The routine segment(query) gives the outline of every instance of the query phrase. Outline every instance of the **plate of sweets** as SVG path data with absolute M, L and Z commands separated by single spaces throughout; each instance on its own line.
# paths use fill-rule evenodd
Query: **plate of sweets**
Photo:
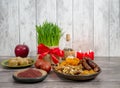
M 95 78 L 100 74 L 101 70 L 101 68 L 92 60 L 88 58 L 78 59 L 80 58 L 72 57 L 68 57 L 63 61 L 61 62 L 56 65 L 53 66 L 53 70 L 56 74 L 58 77 L 67 79 L 77 81 L 83 81 L 90 80 Z
M 12 58 L 5 60 L 2 61 L 1 64 L 3 67 L 12 68 L 23 68 L 28 67 L 33 65 L 35 61 L 34 60 L 34 59 L 26 57 L 26 58 L 19 57 L 16 57 Z

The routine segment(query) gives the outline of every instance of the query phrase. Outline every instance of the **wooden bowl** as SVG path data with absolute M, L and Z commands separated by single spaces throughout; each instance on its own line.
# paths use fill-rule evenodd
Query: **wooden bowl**
M 54 69 L 53 70 L 55 73 L 59 78 L 64 78 L 69 80 L 80 81 L 85 81 L 90 80 L 96 78 L 101 72 L 101 68 L 100 71 L 93 74 L 87 75 L 81 75 L 83 74 L 79 75 L 72 75 L 64 74 L 59 72 Z

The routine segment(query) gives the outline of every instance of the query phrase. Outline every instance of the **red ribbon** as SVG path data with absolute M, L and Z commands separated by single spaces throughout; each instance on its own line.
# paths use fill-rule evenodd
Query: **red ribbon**
M 42 59 L 44 59 L 42 58 L 48 54 L 50 54 L 52 60 L 56 65 L 59 61 L 56 57 L 56 56 L 63 57 L 64 56 L 64 52 L 58 48 L 53 48 L 51 49 L 46 46 L 43 44 L 39 44 L 38 47 L 38 51 L 39 57 L 37 58 Z
M 90 50 L 89 52 L 84 52 L 86 53 L 81 52 L 77 52 L 77 58 L 82 59 L 86 57 L 91 59 L 94 60 L 94 52 Z

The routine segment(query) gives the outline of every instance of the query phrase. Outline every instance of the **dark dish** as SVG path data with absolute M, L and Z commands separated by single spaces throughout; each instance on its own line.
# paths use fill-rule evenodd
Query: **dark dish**
M 63 78 L 70 80 L 77 81 L 85 81 L 90 80 L 95 78 L 100 74 L 101 70 L 100 71 L 93 74 L 87 75 L 71 75 L 60 73 L 55 70 L 54 71 L 55 73 L 58 77 Z
M 20 70 L 14 73 L 13 75 L 13 79 L 18 82 L 27 83 L 34 83 L 43 81 L 47 76 L 47 72 L 41 69 L 31 68 L 28 69 Z
M 77 58 L 67 58 L 66 60 L 58 64 L 53 66 L 53 70 L 56 74 L 58 77 L 63 78 L 69 79 L 72 80 L 81 81 L 85 80 L 83 81 L 93 79 L 97 77 L 97 76 L 101 71 L 100 67 L 94 62 L 92 61 L 94 60 L 90 60 L 89 59 L 90 63 L 88 63 L 88 58 L 83 58 L 85 59 L 80 60 Z M 92 64 L 93 65 L 94 63 L 94 66 L 92 66 L 91 67 L 91 62 Z

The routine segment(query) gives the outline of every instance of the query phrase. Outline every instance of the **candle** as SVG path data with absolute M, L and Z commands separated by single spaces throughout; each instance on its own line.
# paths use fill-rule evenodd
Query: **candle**
M 94 60 L 94 51 L 90 50 L 89 51 L 84 53 L 80 51 L 78 52 L 77 53 L 77 58 L 81 59 L 86 58 L 91 58 L 89 59 Z
M 82 59 L 83 59 L 83 52 L 79 51 L 78 53 L 77 51 L 77 58 Z
M 89 59 L 90 57 L 93 61 L 94 59 L 94 51 L 90 50 L 89 51 Z
M 85 58 L 89 58 L 89 52 L 85 52 L 83 56 Z

